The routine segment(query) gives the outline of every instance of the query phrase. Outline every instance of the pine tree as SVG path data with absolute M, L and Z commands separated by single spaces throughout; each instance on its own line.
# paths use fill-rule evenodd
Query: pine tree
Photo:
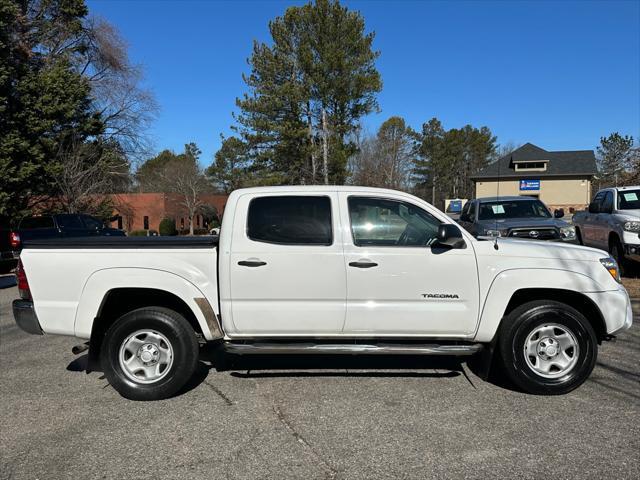
M 272 21 L 269 26 L 272 39 L 271 45 L 255 42 L 249 62 L 252 68 L 250 75 L 244 78 L 251 91 L 236 102 L 241 111 L 237 118 L 239 131 L 253 160 L 253 174 L 260 177 L 262 183 L 345 183 L 347 159 L 355 152 L 355 145 L 347 139 L 355 129 L 361 117 L 377 109 L 376 94 L 381 88 L 381 78 L 374 65 L 379 53 L 372 50 L 373 33 L 365 33 L 364 18 L 357 12 L 351 12 L 336 1 L 318 0 L 300 7 L 289 7 L 283 16 Z
M 621 136 L 618 132 L 614 132 L 607 137 L 601 137 L 600 141 L 601 145 L 597 148 L 598 158 L 598 163 L 600 174 L 600 188 L 611 186 L 618 186 L 625 176 L 625 172 L 627 169 L 633 145 L 633 137 L 625 135 Z

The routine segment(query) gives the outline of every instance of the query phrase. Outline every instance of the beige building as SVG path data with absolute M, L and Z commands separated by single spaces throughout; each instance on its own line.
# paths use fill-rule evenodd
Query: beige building
M 598 171 L 593 150 L 571 151 L 547 151 L 534 145 L 527 143 L 485 168 L 472 177 L 475 184 L 475 198 L 499 196 L 531 196 L 541 199 L 550 209 L 563 208 L 568 213 L 586 208 L 592 198 L 591 181 Z

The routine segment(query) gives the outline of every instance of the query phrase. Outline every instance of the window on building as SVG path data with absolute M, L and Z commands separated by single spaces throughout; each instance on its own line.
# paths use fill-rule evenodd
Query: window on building
M 143 219 L 143 228 L 146 230 L 150 229 L 149 228 L 149 218 L 148 216 L 144 216 Z
M 518 171 L 534 170 L 539 171 L 545 171 L 547 168 L 547 162 L 516 162 L 515 165 L 515 170 Z
M 181 225 L 181 229 L 184 229 L 185 223 L 184 218 L 181 218 L 180 225 Z
M 118 216 L 117 219 L 117 228 L 119 229 L 123 229 L 123 218 L 122 216 Z
M 270 196 L 268 197 L 259 197 L 252 200 L 249 206 L 247 229 L 247 235 L 251 240 L 271 243 L 293 245 L 332 245 L 331 203 L 329 197 L 299 196 Z
M 199 227 L 200 227 L 200 215 L 196 215 L 196 226 Z

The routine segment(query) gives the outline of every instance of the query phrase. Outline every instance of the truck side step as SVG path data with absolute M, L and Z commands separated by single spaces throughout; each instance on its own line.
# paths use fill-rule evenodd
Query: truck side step
M 241 355 L 248 354 L 389 354 L 420 355 L 445 355 L 468 356 L 480 352 L 483 348 L 483 344 L 467 344 L 463 345 L 443 344 L 400 344 L 386 343 L 364 344 L 329 344 L 299 343 L 238 343 L 228 342 L 223 345 L 228 353 Z

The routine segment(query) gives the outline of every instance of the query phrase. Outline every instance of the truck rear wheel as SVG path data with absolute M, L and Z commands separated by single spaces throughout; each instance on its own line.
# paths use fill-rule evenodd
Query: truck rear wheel
M 178 392 L 192 376 L 197 366 L 199 349 L 196 335 L 188 321 L 175 311 L 161 307 L 146 307 L 129 312 L 118 319 L 106 332 L 101 350 L 101 361 L 106 378 L 116 391 L 126 398 L 134 400 L 157 400 L 167 398 Z
M 589 376 L 594 368 L 597 356 L 597 338 L 593 328 L 587 319 L 579 312 L 568 305 L 553 301 L 542 300 L 527 303 L 517 308 L 504 320 L 500 331 L 499 346 L 506 373 L 514 383 L 528 393 L 550 395 L 565 394 L 580 386 Z

